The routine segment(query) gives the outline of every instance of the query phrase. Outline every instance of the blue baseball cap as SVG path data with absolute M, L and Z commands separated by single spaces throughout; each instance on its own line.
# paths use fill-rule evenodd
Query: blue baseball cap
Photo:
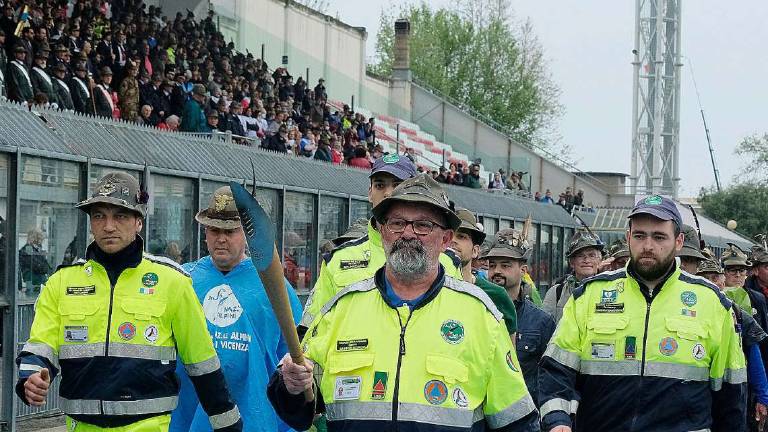
M 665 221 L 670 220 L 674 222 L 677 226 L 682 228 L 682 219 L 676 205 L 671 199 L 658 195 L 652 195 L 639 200 L 636 204 L 629 215 L 628 218 L 641 214 L 648 214 Z
M 374 176 L 376 174 L 383 172 L 390 174 L 401 180 L 404 180 L 415 177 L 417 173 L 415 164 L 406 156 L 402 156 L 395 154 L 388 154 L 376 159 L 373 165 L 369 178 Z

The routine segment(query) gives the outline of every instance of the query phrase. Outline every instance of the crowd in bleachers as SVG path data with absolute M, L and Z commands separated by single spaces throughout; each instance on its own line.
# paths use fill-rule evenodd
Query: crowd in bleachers
M 524 172 L 487 172 L 479 160 L 474 161 L 423 131 L 415 124 L 329 99 L 324 79 L 320 78 L 313 87 L 302 77 L 294 78 L 285 67 L 270 69 L 266 62 L 248 52 L 242 53 L 217 30 L 213 12 L 198 20 L 191 11 L 168 18 L 159 7 L 147 6 L 140 0 L 0 0 L 0 96 L 31 107 L 44 106 L 127 121 L 168 130 L 204 134 L 230 134 L 235 142 L 367 170 L 377 158 L 389 153 L 399 152 L 411 158 L 421 172 L 429 173 L 441 183 L 533 197 L 524 180 Z M 567 209 L 580 204 L 578 194 L 569 198 L 567 190 L 556 203 L 548 191 L 541 201 L 560 204 Z

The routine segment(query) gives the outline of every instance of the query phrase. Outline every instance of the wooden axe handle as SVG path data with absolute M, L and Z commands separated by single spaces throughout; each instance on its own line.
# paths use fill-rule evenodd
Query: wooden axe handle
M 284 282 L 284 274 L 279 255 L 275 246 L 272 261 L 265 271 L 259 271 L 259 274 L 285 340 L 292 360 L 296 365 L 304 365 L 304 358 L 294 321 L 289 299 Z M 307 402 L 311 401 L 315 398 L 311 388 L 305 391 L 305 398 Z

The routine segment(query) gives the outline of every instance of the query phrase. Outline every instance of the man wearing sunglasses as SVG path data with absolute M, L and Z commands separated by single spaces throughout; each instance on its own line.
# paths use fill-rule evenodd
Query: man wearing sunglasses
M 372 277 L 346 287 L 322 308 L 321 316 L 312 323 L 303 341 L 306 362 L 302 365 L 293 363 L 289 355 L 283 358 L 281 368 L 273 375 L 268 391 L 271 402 L 280 416 L 294 429 L 303 430 L 309 427 L 316 411 L 326 411 L 329 430 L 372 431 L 470 431 L 491 429 L 508 432 L 539 430 L 538 414 L 526 387 L 503 317 L 491 300 L 479 287 L 448 277 L 438 257 L 450 243 L 462 220 L 451 210 L 447 197 L 437 182 L 425 175 L 405 181 L 372 210 L 379 224 L 386 262 Z M 316 389 L 314 402 L 306 402 L 303 392 Z

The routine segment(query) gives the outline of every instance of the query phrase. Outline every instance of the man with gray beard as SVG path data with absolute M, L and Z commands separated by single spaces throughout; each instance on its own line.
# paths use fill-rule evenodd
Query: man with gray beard
M 268 395 L 278 415 L 294 429 L 304 430 L 309 427 L 316 412 L 326 412 L 329 431 L 378 431 L 403 430 L 468 432 L 477 430 L 522 431 L 539 431 L 538 414 L 527 388 L 502 316 L 489 297 L 478 287 L 448 276 L 438 257 L 451 242 L 455 230 L 461 223 L 440 186 L 427 175 L 405 180 L 373 208 L 373 214 L 379 224 L 386 263 L 372 277 L 347 286 L 326 303 L 307 331 L 302 344 L 306 360 L 304 364 L 297 364 L 287 355 L 269 383 Z M 308 403 L 303 392 L 314 390 L 316 397 Z

